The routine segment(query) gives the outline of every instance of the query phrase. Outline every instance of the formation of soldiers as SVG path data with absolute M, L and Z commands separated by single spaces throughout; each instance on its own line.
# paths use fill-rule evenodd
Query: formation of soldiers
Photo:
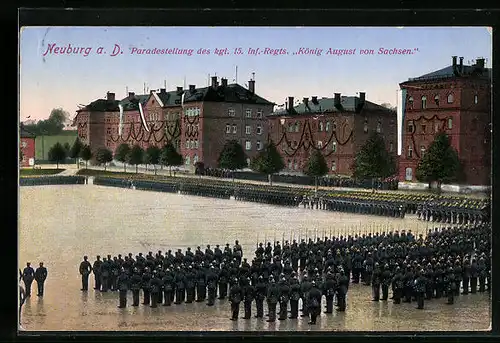
M 436 199 L 419 205 L 416 212 L 418 219 L 423 220 L 453 224 L 479 224 L 487 222 L 490 220 L 490 204 L 488 200 L 482 199 L 467 199 Z
M 256 308 L 256 318 L 264 318 L 264 302 L 268 303 L 268 321 L 285 320 L 290 309 L 290 319 L 299 318 L 299 303 L 302 308 L 302 316 L 310 317 L 309 323 L 314 324 L 321 311 L 324 296 L 326 301 L 325 313 L 332 313 L 335 299 L 338 312 L 346 311 L 346 296 L 351 283 L 360 283 L 371 287 L 374 301 L 387 300 L 391 289 L 394 304 L 416 301 L 418 309 L 423 309 L 425 300 L 447 298 L 447 304 L 453 304 L 461 289 L 463 294 L 490 291 L 491 280 L 490 245 L 491 226 L 484 225 L 448 227 L 432 230 L 424 237 L 420 234 L 417 238 L 409 231 L 328 237 L 288 242 L 258 243 L 251 263 L 244 258 L 241 246 L 237 240 L 233 248 L 228 244 L 222 248 L 218 245 L 213 249 L 208 245 L 203 252 L 200 246 L 193 252 L 190 247 L 184 252 L 180 249 L 174 253 L 170 250 L 165 254 L 149 252 L 146 256 L 142 254 L 100 258 L 91 265 L 86 257 L 80 266 L 82 277 L 82 290 L 88 290 L 88 276 L 93 272 L 95 280 L 95 289 L 102 292 L 119 291 L 120 297 L 119 308 L 127 307 L 127 292 L 132 291 L 132 306 L 138 306 L 142 293 L 142 304 L 153 307 L 195 302 L 206 302 L 207 306 L 214 306 L 217 298 L 222 300 L 228 298 L 231 304 L 231 320 L 237 320 L 242 303 L 245 319 L 251 319 L 253 302 Z

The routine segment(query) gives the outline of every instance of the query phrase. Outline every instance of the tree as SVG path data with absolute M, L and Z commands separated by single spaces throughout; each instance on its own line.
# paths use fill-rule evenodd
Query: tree
M 112 161 L 113 159 L 113 155 L 111 151 L 109 149 L 105 148 L 99 148 L 96 153 L 96 159 L 98 163 L 104 164 L 104 167 L 106 171 L 107 163 Z
M 395 173 L 395 162 L 393 157 L 387 151 L 383 137 L 376 132 L 373 132 L 363 146 L 360 151 L 356 156 L 353 167 L 354 177 L 358 179 L 372 179 L 372 186 L 374 184 L 375 179 L 385 178 L 391 176 Z
M 218 167 L 222 169 L 227 169 L 232 171 L 243 168 L 247 167 L 246 156 L 240 143 L 236 140 L 231 140 L 226 142 L 218 158 Z M 234 172 L 233 174 L 233 182 L 234 180 Z
M 50 114 L 48 119 L 39 121 L 33 125 L 27 125 L 25 126 L 27 130 L 39 136 L 44 135 L 57 135 L 61 133 L 69 117 L 69 113 L 61 108 L 57 108 L 52 110 Z
M 416 170 L 416 176 L 417 180 L 431 184 L 433 182 L 437 182 L 439 190 L 442 183 L 458 181 L 461 171 L 461 164 L 456 150 L 451 146 L 449 137 L 444 133 L 442 132 L 437 134 L 434 140 L 429 147 L 424 155 L 420 160 Z
M 21 163 L 23 159 L 23 155 L 24 156 L 22 147 L 20 147 L 19 152 L 19 162 Z
M 315 187 L 317 192 L 318 186 L 318 177 L 321 177 L 328 173 L 328 167 L 324 157 L 322 153 L 318 150 L 314 150 L 310 156 L 308 161 L 307 166 L 304 172 L 307 175 L 315 178 Z
M 67 142 L 65 142 L 63 146 L 66 152 L 66 157 L 68 157 L 70 153 L 71 149 L 71 147 L 69 143 Z
M 156 165 L 159 164 L 161 150 L 156 146 L 150 146 L 146 149 L 145 156 L 145 160 L 146 164 L 152 164 L 154 168 L 154 172 L 156 176 Z
M 266 144 L 264 148 L 252 161 L 250 166 L 252 170 L 262 173 L 267 174 L 269 181 L 270 185 L 272 185 L 272 174 L 276 173 L 282 170 L 285 166 L 283 160 L 281 156 L 277 150 L 275 144 L 271 141 L 270 143 Z
M 144 151 L 141 146 L 137 145 L 134 145 L 131 149 L 129 154 L 128 155 L 128 163 L 136 166 L 136 173 L 138 173 L 138 165 L 144 162 Z
M 71 148 L 69 152 L 69 157 L 75 159 L 78 167 L 78 158 L 83 147 L 83 146 L 79 138 L 77 137 Z
M 178 166 L 183 164 L 183 160 L 182 155 L 179 154 L 171 142 L 169 141 L 162 149 L 160 155 L 160 163 L 165 166 L 169 166 L 169 173 L 171 177 L 171 167 L 174 166 Z
M 57 169 L 59 169 L 59 163 L 63 162 L 67 156 L 65 148 L 58 142 L 48 151 L 48 157 L 51 162 L 55 162 L 57 165 Z
M 93 155 L 91 149 L 89 145 L 83 145 L 80 151 L 79 157 L 83 159 L 84 160 L 86 164 L 85 167 L 87 170 L 88 162 L 92 157 Z
M 128 156 L 130 152 L 131 148 L 130 147 L 127 143 L 121 143 L 117 148 L 115 152 L 115 159 L 120 162 L 123 163 L 124 167 L 124 172 L 126 172 L 126 164 L 128 160 Z

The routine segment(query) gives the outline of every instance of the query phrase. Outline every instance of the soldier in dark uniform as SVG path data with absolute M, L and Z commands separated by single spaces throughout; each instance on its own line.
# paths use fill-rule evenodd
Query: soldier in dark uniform
M 471 269 L 470 262 L 467 258 L 464 262 L 463 266 L 462 279 L 462 286 L 463 290 L 462 294 L 466 296 L 469 292 L 469 284 L 471 273 Z
M 219 276 L 219 298 L 217 299 L 224 300 L 227 295 L 228 287 L 229 275 L 229 271 L 227 266 L 225 263 L 221 263 L 220 271 Z
M 110 265 L 107 258 L 103 258 L 103 261 L 100 268 L 101 282 L 101 292 L 107 292 L 109 285 L 109 281 Z
M 364 281 L 365 285 L 370 286 L 371 284 L 371 279 L 373 271 L 374 261 L 374 260 L 371 253 L 369 252 L 367 255 L 367 257 L 363 263 L 364 269 Z
M 153 274 L 150 283 L 151 304 L 151 308 L 156 308 L 158 303 L 158 298 L 161 288 L 161 280 L 158 275 L 158 271 L 154 269 Z
M 412 299 L 413 291 L 414 275 L 411 269 L 411 265 L 407 265 L 406 270 L 403 276 L 404 286 L 403 292 L 404 294 L 404 300 L 403 302 L 407 303 L 411 303 Z
M 471 292 L 472 294 L 476 294 L 477 293 L 478 275 L 478 266 L 476 260 L 477 259 L 472 259 L 472 262 L 470 266 L 470 280 Z
M 353 258 L 353 268 L 352 272 L 353 278 L 353 283 L 357 284 L 360 280 L 360 275 L 363 271 L 363 258 L 358 250 L 356 250 L 354 255 Z
M 26 267 L 24 269 L 22 274 L 22 278 L 25 285 L 25 289 L 26 297 L 30 297 L 31 295 L 31 286 L 34 279 L 35 273 L 34 269 L 31 266 L 30 262 L 28 262 Z
M 267 292 L 267 300 L 268 306 L 269 318 L 266 322 L 275 322 L 276 318 L 276 309 L 279 298 L 279 289 L 272 276 L 271 276 L 269 280 L 269 286 Z
M 177 269 L 175 273 L 175 279 L 174 277 L 175 283 L 175 293 L 176 291 L 175 300 L 175 304 L 180 304 L 184 301 L 185 297 L 185 276 L 183 272 L 180 267 L 177 267 Z
M 113 260 L 110 260 L 111 269 L 110 280 L 110 288 L 112 291 L 116 291 L 118 290 L 117 283 L 118 277 L 120 273 L 120 269 L 118 261 L 116 255 Z
M 448 299 L 447 304 L 452 304 L 454 303 L 454 299 L 455 291 L 457 287 L 455 279 L 455 275 L 454 271 L 452 267 L 449 267 L 447 271 L 444 276 L 444 284 L 447 296 Z
M 251 284 L 249 277 L 248 279 L 244 279 L 244 284 L 242 288 L 243 293 L 244 309 L 244 314 L 245 312 L 243 319 L 251 319 L 251 313 L 252 303 L 255 297 L 256 288 Z
M 212 265 L 206 275 L 206 280 L 208 291 L 208 299 L 207 306 L 213 306 L 215 301 L 217 289 L 217 285 L 218 277 L 215 270 L 215 267 Z
M 372 291 L 373 301 L 379 301 L 380 299 L 380 289 L 382 278 L 382 273 L 379 266 L 378 262 L 376 262 L 372 273 Z
M 283 320 L 287 319 L 288 307 L 288 303 L 290 295 L 290 288 L 288 283 L 285 277 L 283 276 L 280 281 L 278 285 L 279 289 L 279 297 L 280 311 L 278 320 Z
M 88 291 L 88 282 L 89 276 L 92 270 L 92 267 L 90 263 L 87 256 L 84 256 L 84 261 L 81 262 L 79 269 L 79 271 L 82 277 L 82 286 L 81 291 Z
M 383 267 L 382 275 L 381 276 L 382 296 L 382 300 L 384 301 L 388 300 L 389 288 L 390 285 L 392 280 L 392 275 L 389 264 L 386 263 Z
M 100 290 L 101 288 L 101 268 L 102 262 L 99 255 L 97 255 L 96 258 L 96 260 L 93 265 L 93 270 L 95 282 L 94 290 Z
M 243 292 L 239 284 L 238 279 L 234 279 L 233 282 L 232 286 L 230 290 L 229 299 L 231 303 L 231 309 L 232 315 L 231 320 L 235 321 L 236 320 L 238 319 L 240 302 L 242 301 L 243 297 Z
M 200 267 L 196 273 L 196 288 L 197 298 L 196 302 L 201 302 L 205 301 L 206 297 L 206 288 L 205 271 L 201 268 Z
M 196 284 L 197 272 L 194 270 L 192 265 L 190 265 L 187 270 L 185 274 L 185 279 L 186 299 L 186 303 L 189 304 L 195 301 Z
M 332 314 L 333 312 L 333 302 L 335 294 L 336 288 L 337 288 L 336 281 L 332 272 L 328 270 L 326 277 L 324 288 L 324 294 L 326 298 L 326 310 L 324 313 L 328 314 Z
M 348 291 L 349 283 L 349 278 L 346 274 L 343 268 L 339 268 L 337 281 L 337 285 L 338 311 L 343 313 L 346 309 L 346 296 Z
M 172 295 L 174 290 L 174 279 L 170 269 L 166 269 L 165 274 L 162 279 L 163 288 L 164 296 L 164 306 L 171 306 L 172 299 Z
M 415 295 L 416 293 L 417 305 L 417 309 L 424 309 L 424 303 L 426 287 L 427 281 L 422 270 L 418 270 L 415 275 L 414 287 Z
M 486 288 L 487 267 L 486 263 L 485 258 L 481 256 L 479 259 L 478 264 L 478 274 L 479 288 L 479 292 L 481 293 L 485 292 Z
M 435 293 L 434 298 L 438 299 L 442 297 L 444 292 L 445 292 L 444 282 L 443 277 L 444 279 L 444 271 L 440 262 L 437 262 L 435 268 L 433 275 L 434 275 L 434 285 Z
M 143 295 L 144 299 L 142 304 L 145 305 L 150 305 L 151 295 L 150 289 L 151 285 L 150 284 L 152 276 L 149 270 L 149 267 L 146 267 L 144 272 L 142 276 L 142 280 L 141 285 L 143 291 Z
M 132 296 L 133 300 L 132 306 L 139 306 L 139 295 L 142 284 L 142 278 L 139 272 L 138 268 L 134 268 L 133 274 L 132 275 L 130 279 L 130 288 L 132 292 Z
M 290 285 L 290 300 L 291 314 L 289 318 L 290 319 L 298 319 L 299 301 L 301 293 L 300 284 L 298 279 L 295 275 L 291 278 Z
M 236 240 L 233 249 L 233 257 L 236 258 L 238 265 L 238 267 L 241 263 L 243 254 L 241 245 L 240 245 L 238 240 Z
M 122 268 L 121 273 L 118 278 L 119 298 L 119 304 L 118 308 L 125 308 L 127 303 L 127 292 L 129 288 L 129 278 L 124 268 Z
M 403 296 L 404 284 L 403 274 L 402 273 L 400 267 L 396 267 L 395 271 L 395 275 L 392 280 L 393 302 L 395 304 L 400 304 Z
M 316 324 L 316 319 L 319 314 L 320 314 L 321 310 L 321 301 L 322 295 L 321 291 L 317 288 L 316 283 L 317 282 L 313 281 L 311 283 L 311 288 L 308 295 L 308 311 L 310 315 L 310 320 L 309 324 L 312 325 Z
M 267 294 L 267 286 L 262 275 L 260 277 L 259 275 L 255 288 L 255 292 L 256 312 L 255 318 L 263 318 L 264 313 L 263 312 L 263 304 Z
M 47 277 L 47 269 L 43 266 L 43 262 L 40 262 L 39 265 L 34 274 L 34 279 L 36 280 L 38 288 L 38 296 L 43 297 L 44 291 L 44 283 Z

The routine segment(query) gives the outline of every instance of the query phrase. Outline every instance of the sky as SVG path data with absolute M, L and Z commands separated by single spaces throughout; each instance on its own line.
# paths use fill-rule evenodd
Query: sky
M 389 103 L 396 107 L 397 91 L 401 82 L 451 65 L 452 56 L 463 56 L 465 65 L 479 57 L 486 57 L 486 66 L 491 67 L 492 44 L 491 29 L 483 27 L 415 27 L 360 28 L 348 27 L 185 27 L 23 27 L 20 34 L 20 120 L 33 119 L 46 119 L 53 108 L 64 108 L 73 119 L 80 104 L 85 105 L 99 98 L 105 98 L 107 92 L 114 92 L 119 99 L 124 98 L 127 91 L 144 94 L 144 82 L 150 90 L 166 88 L 173 91 L 179 86 L 194 84 L 198 87 L 207 87 L 209 76 L 227 77 L 229 83 L 237 82 L 245 86 L 255 72 L 255 93 L 277 104 L 283 104 L 289 95 L 300 101 L 305 97 L 333 97 L 335 93 L 353 97 L 359 92 L 365 92 L 367 100 L 378 104 Z M 191 56 L 169 53 L 168 49 L 193 49 Z M 400 54 L 379 54 L 380 49 L 397 49 Z M 198 54 L 199 49 L 210 49 L 210 54 Z M 60 53 L 69 47 L 78 53 Z M 374 50 L 374 54 L 362 54 L 362 50 Z M 249 54 L 249 49 L 260 49 L 256 54 Z M 118 46 L 120 52 L 114 56 L 113 50 Z M 215 49 L 222 50 L 223 54 L 216 54 Z M 340 55 L 340 50 L 349 53 Z

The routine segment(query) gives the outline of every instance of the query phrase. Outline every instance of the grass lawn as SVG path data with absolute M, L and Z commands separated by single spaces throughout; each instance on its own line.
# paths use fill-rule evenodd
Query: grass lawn
M 20 169 L 20 177 L 35 176 L 54 175 L 62 172 L 66 169 L 40 169 L 26 168 L 22 168 L 24 169 Z

